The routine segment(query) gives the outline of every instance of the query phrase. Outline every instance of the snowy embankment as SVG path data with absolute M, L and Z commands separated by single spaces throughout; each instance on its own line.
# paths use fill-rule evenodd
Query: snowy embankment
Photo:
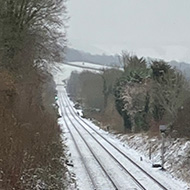
M 185 139 L 176 139 L 168 138 L 166 139 L 165 148 L 165 162 L 164 167 L 168 172 L 172 174 L 172 176 L 184 181 L 188 184 L 188 185 L 190 189 L 190 172 L 189 168 L 190 164 L 190 141 Z M 137 151 L 153 164 L 160 164 L 161 162 L 161 157 L 160 159 L 161 151 L 161 139 L 158 137 L 149 138 L 146 134 L 139 134 L 129 135 L 125 134 L 127 135 L 118 135 L 120 139 L 124 142 L 126 142 L 129 147 L 136 150 Z M 150 146 L 151 148 L 151 160 L 149 159 L 150 155 Z
M 114 144 L 127 155 L 137 164 L 143 168 L 152 176 L 156 179 L 162 184 L 169 190 L 187 190 L 188 188 L 186 184 L 178 180 L 174 180 L 167 171 L 161 171 L 160 169 L 151 167 L 151 163 L 146 157 L 142 157 L 142 153 L 138 153 L 135 149 L 129 147 L 131 141 L 130 140 L 134 138 L 134 142 L 139 142 L 135 144 L 131 143 L 137 147 L 143 143 L 147 141 L 146 138 L 142 138 L 139 136 L 138 138 L 132 137 L 128 142 L 129 136 L 119 136 L 121 140 L 116 137 L 117 136 L 102 130 L 96 126 L 90 121 L 86 119 L 80 119 L 85 121 L 89 125 L 96 131 L 100 134 L 104 136 L 107 140 Z M 70 153 L 72 153 L 70 159 L 69 157 L 69 162 L 74 164 L 70 171 L 71 171 L 72 175 L 76 173 L 76 186 L 73 184 L 71 189 L 75 187 L 81 189 L 86 189 L 86 190 L 90 189 L 87 182 L 88 182 L 87 177 L 82 176 L 85 172 L 81 169 L 82 163 L 79 156 L 77 156 L 70 134 L 66 129 L 64 122 L 63 122 L 61 127 L 64 131 L 64 135 Z M 126 160 L 123 160 L 128 169 L 133 172 L 134 176 L 138 178 L 142 183 L 147 183 L 145 185 L 146 189 L 161 189 L 159 188 L 154 188 L 153 184 L 149 182 L 148 183 L 145 182 L 149 179 L 145 179 L 141 173 L 137 172 L 135 168 Z M 103 154 L 102 149 L 94 147 L 93 150 L 99 155 L 104 158 L 103 161 L 105 161 L 107 157 Z M 112 173 L 112 177 L 117 178 L 117 176 L 124 176 L 122 173 L 122 175 L 117 172 L 115 175 L 114 171 L 118 168 L 116 166 Z M 72 117 L 64 113 L 66 111 L 62 111 L 63 118 L 67 119 L 68 125 L 72 124 L 68 120 L 68 117 Z M 127 178 L 118 184 L 121 185 L 127 181 L 128 185 L 132 187 L 133 185 Z M 81 152 L 85 155 L 84 158 L 89 158 L 86 150 Z M 115 151 L 111 154 L 115 154 L 116 158 L 119 159 L 120 155 Z M 68 104 L 62 108 L 62 110 L 66 110 L 70 109 Z M 102 144 L 106 145 L 106 147 L 109 148 L 109 151 L 113 151 L 109 146 L 107 147 L 106 142 L 103 141 Z M 102 184 L 100 189 L 109 189 Z M 126 184 L 120 189 L 129 189 Z M 93 165 L 93 171 L 97 168 Z M 108 164 L 108 166 L 113 166 L 113 162 L 112 164 Z M 72 118 L 73 123 L 76 118 Z M 94 142 L 90 145 L 95 146 Z M 88 139 L 85 133 L 85 139 Z M 90 133 L 94 135 L 94 131 Z M 80 145 L 80 149 L 84 148 Z M 98 138 L 100 137 L 96 138 L 102 141 L 103 140 Z M 60 90 L 59 93 L 63 93 Z M 126 143 L 122 142 L 126 140 Z M 95 174 L 94 177 L 98 177 Z M 103 181 L 104 178 L 100 179 Z M 103 162 L 104 164 L 108 162 Z M 131 189 L 136 189 L 135 187 Z M 82 130 L 80 129 L 81 134 Z M 76 141 L 79 143 L 79 140 Z M 78 126 L 77 128 L 81 128 Z M 60 101 L 61 103 L 61 98 Z M 71 105 L 72 106 L 75 104 Z
M 166 151 L 165 156 L 166 163 L 165 164 L 166 172 L 162 172 L 163 176 L 168 176 L 168 172 L 172 174 L 172 175 L 176 177 L 187 181 L 187 186 L 185 184 L 181 181 L 178 183 L 183 184 L 182 186 L 188 188 L 183 188 L 178 190 L 184 190 L 189 189 L 188 186 L 190 187 L 190 173 L 189 169 L 190 161 L 190 141 L 188 141 L 184 139 L 167 139 L 165 147 L 166 147 Z M 154 138 L 150 139 L 147 135 L 143 134 L 136 134 L 134 135 L 120 135 L 118 136 L 122 141 L 126 143 L 126 147 L 129 147 L 128 146 L 138 152 L 139 152 L 139 157 L 144 154 L 143 161 L 143 162 L 147 162 L 150 166 L 152 161 L 153 165 L 155 163 L 160 163 L 160 152 L 161 140 L 158 138 Z M 67 79 L 70 75 L 72 71 L 82 72 L 85 69 L 62 64 L 57 64 L 55 65 L 59 65 L 59 69 L 52 69 L 52 73 L 54 77 L 56 84 L 61 84 L 63 80 Z M 149 160 L 149 154 L 150 140 L 152 144 L 152 158 L 153 159 Z M 75 180 L 75 175 L 72 171 L 70 174 L 71 179 Z M 75 189 L 75 184 L 71 183 L 73 187 L 69 189 Z M 69 154 L 68 157 L 70 157 Z

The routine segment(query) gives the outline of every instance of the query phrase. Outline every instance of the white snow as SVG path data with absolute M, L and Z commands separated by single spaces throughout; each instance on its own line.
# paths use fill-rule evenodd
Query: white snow
M 107 139 L 125 153 L 133 160 L 143 168 L 157 179 L 164 185 L 169 189 L 174 190 L 185 190 L 190 189 L 190 185 L 172 176 L 182 176 L 182 171 L 178 169 L 184 165 L 182 158 L 188 157 L 190 148 L 190 142 L 183 139 L 179 139 L 173 140 L 169 139 L 166 144 L 167 150 L 166 158 L 167 162 L 165 164 L 166 171 L 162 171 L 158 169 L 152 168 L 152 163 L 160 163 L 160 142 L 159 138 L 150 139 L 146 136 L 141 134 L 137 135 L 114 135 L 100 129 L 96 126 L 90 121 L 86 119 L 83 119 L 88 123 L 96 130 L 103 135 Z M 64 132 L 62 137 L 67 139 L 66 142 L 68 149 L 71 154 L 70 159 L 74 164 L 74 168 L 70 168 L 71 172 L 73 172 L 76 176 L 77 187 L 73 188 L 75 189 L 88 190 L 92 189 L 92 185 L 81 160 L 80 155 L 77 154 L 76 148 L 62 118 L 60 120 L 61 125 Z M 62 81 L 68 78 L 72 71 L 82 72 L 84 70 L 81 68 L 65 65 L 60 65 L 58 70 L 52 69 L 56 83 L 59 84 L 63 84 Z M 97 179 L 98 183 L 101 185 L 103 190 L 108 190 L 103 187 L 105 186 L 109 187 L 109 182 L 102 182 L 95 174 L 99 171 L 97 164 L 93 160 L 93 158 L 88 155 L 86 159 L 87 159 L 91 166 L 91 170 L 95 171 L 94 175 Z M 109 163 L 109 160 L 104 152 L 99 152 L 100 149 L 97 143 L 94 147 L 94 152 L 96 152 L 98 156 L 102 156 L 102 159 Z M 115 164 L 108 164 L 109 171 L 113 176 L 118 175 L 114 171 L 120 172 Z M 128 190 L 130 185 L 135 188 L 133 182 L 124 175 L 126 179 L 121 178 L 123 182 L 125 180 L 128 182 Z M 149 154 L 150 141 L 152 141 L 152 160 L 148 160 Z M 112 149 L 109 145 L 106 145 L 107 149 L 109 149 L 116 157 L 120 157 L 116 151 Z M 87 153 L 87 146 L 86 149 L 83 143 L 82 145 L 82 140 L 78 138 L 79 146 L 84 147 L 83 151 Z M 135 175 L 143 181 L 143 176 L 139 176 L 138 171 L 134 171 L 134 175 Z M 152 190 L 151 183 L 148 183 L 144 182 L 148 189 Z M 101 143 L 106 144 L 103 140 L 100 140 L 98 136 L 91 131 Z M 128 167 L 131 171 L 135 170 L 132 165 Z M 71 125 L 70 121 L 64 116 L 70 127 Z M 121 157 L 120 160 L 128 165 L 125 160 Z M 61 88 L 60 92 L 60 87 L 58 87 L 59 94 L 63 92 Z M 77 110 L 80 114 L 80 116 L 82 112 L 81 110 Z M 188 172 L 189 168 L 186 168 L 187 173 Z M 79 64 L 83 64 L 82 62 Z M 123 190 L 124 188 L 120 188 Z
M 190 141 L 186 139 L 180 138 L 182 139 L 177 138 L 179 139 L 166 138 L 165 151 L 165 164 L 164 166 L 167 171 L 175 178 L 181 179 L 180 184 L 184 183 L 185 184 L 186 183 L 181 181 L 185 179 L 187 180 L 187 186 L 190 187 L 189 180 L 190 174 L 189 167 L 190 145 Z M 136 149 L 139 153 L 143 155 L 147 158 L 149 157 L 149 150 L 150 144 L 149 142 L 154 140 L 154 142 L 152 142 L 152 158 L 151 162 L 154 163 L 160 163 L 160 152 L 161 142 L 160 138 L 156 137 L 150 138 L 145 134 L 138 134 L 134 135 L 124 135 L 120 136 L 120 139 L 125 142 L 126 141 L 131 148 Z
M 94 68 L 95 69 L 110 69 L 114 67 L 110 67 L 105 65 L 95 64 L 88 62 L 67 62 L 73 65 L 84 67 Z
M 63 82 L 61 81 L 66 80 L 70 77 L 70 76 L 73 71 L 77 72 L 88 71 L 95 72 L 97 73 L 102 71 L 96 71 L 92 69 L 89 69 L 91 68 L 103 70 L 104 69 L 109 69 L 114 67 L 112 67 L 99 65 L 91 63 L 85 62 L 67 62 L 71 64 L 73 64 L 72 65 L 68 65 L 63 63 L 56 63 L 50 68 L 50 72 L 53 74 L 56 84 L 62 84 Z M 73 65 L 76 65 L 76 67 L 72 66 Z M 85 67 L 89 67 L 87 68 L 85 68 Z
M 129 147 L 128 143 L 123 141 L 116 136 L 102 130 L 98 127 L 94 125 L 90 120 L 84 119 L 87 123 L 104 136 L 108 140 L 116 146 L 123 152 L 126 154 L 134 161 L 149 173 L 155 178 L 162 184 L 171 190 L 184 190 L 188 189 L 188 185 L 180 181 L 175 179 L 166 171 L 162 171 L 158 169 L 152 168 L 152 163 L 144 156 L 140 153 L 133 149 Z M 110 158 L 109 157 L 106 152 L 101 149 L 100 145 L 94 142 L 92 138 L 80 127 L 74 119 L 73 116 L 69 115 L 71 119 L 78 127 L 80 131 L 89 142 L 97 156 L 100 158 L 102 157 L 104 165 L 112 176 L 117 182 L 120 189 L 139 189 L 135 185 L 133 181 L 124 173 L 122 174 L 121 168 Z M 147 189 L 151 190 L 162 189 L 159 187 L 154 185 L 154 184 L 151 180 L 147 180 L 145 175 L 143 174 L 126 160 L 121 155 L 102 139 L 98 136 L 92 130 L 88 128 L 91 134 L 93 134 L 100 143 L 105 145 L 111 154 L 122 162 L 128 169 Z M 72 142 L 72 140 L 68 132 L 64 126 L 63 128 L 64 132 L 67 137 L 68 141 L 67 145 L 72 151 L 73 156 L 71 156 L 75 166 L 73 171 L 76 175 L 77 182 L 79 189 L 83 190 L 84 189 L 91 189 L 89 184 L 90 184 L 89 180 L 83 180 L 89 178 L 86 176 L 85 178 L 85 171 L 82 167 L 81 159 L 76 155 L 76 151 Z M 82 151 L 85 156 L 86 153 L 86 159 L 87 159 L 94 177 L 97 181 L 99 187 L 103 187 L 99 189 L 108 189 L 109 185 L 102 177 L 99 180 L 98 176 L 103 176 L 99 170 L 100 169 L 94 161 L 93 157 L 89 157 L 89 154 L 82 141 L 77 135 L 75 130 L 75 138 L 77 138 L 78 144 Z M 67 122 L 71 127 L 71 123 L 65 114 L 64 115 Z M 138 135 L 135 140 L 141 142 L 141 139 Z M 68 105 L 65 109 L 69 112 Z M 141 157 L 143 158 L 141 162 Z

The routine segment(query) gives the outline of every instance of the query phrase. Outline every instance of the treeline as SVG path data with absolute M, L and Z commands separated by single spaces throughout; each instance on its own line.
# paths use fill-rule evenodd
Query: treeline
M 105 126 L 111 122 L 113 128 L 118 130 L 122 132 L 123 130 L 123 122 L 121 117 L 118 113 L 115 107 L 114 92 L 114 86 L 116 82 L 122 74 L 122 71 L 115 69 L 108 70 L 104 70 L 103 72 L 95 72 L 85 71 L 81 73 L 73 72 L 70 78 L 67 83 L 67 90 L 70 95 L 70 97 L 73 101 L 77 102 L 81 105 L 83 110 L 84 116 L 90 118 L 94 118 L 99 121 Z
M 96 74 L 88 72 L 88 77 L 86 72 L 79 74 L 72 74 L 71 78 L 68 82 L 68 91 L 76 97 L 76 96 L 83 100 L 83 106 L 94 106 L 99 108 L 101 117 L 102 119 L 107 114 L 109 109 L 110 118 L 115 117 L 116 113 L 114 111 L 115 108 L 123 120 L 124 129 L 129 132 L 150 131 L 155 134 L 158 133 L 159 125 L 164 124 L 168 126 L 168 134 L 177 131 L 178 136 L 190 136 L 189 117 L 189 105 L 190 98 L 189 91 L 189 83 L 182 74 L 163 60 L 154 60 L 149 63 L 143 57 L 139 58 L 135 55 L 131 55 L 125 52 L 124 51 L 120 59 L 124 67 L 124 71 L 115 70 L 105 70 L 101 73 Z M 101 103 L 98 101 L 101 96 Z M 94 82 L 93 78 L 97 78 Z M 99 83 L 97 80 L 99 77 Z M 88 92 L 88 86 L 90 87 Z M 100 96 L 96 95 L 100 94 Z
M 147 130 L 151 128 L 158 131 L 158 127 L 160 124 L 164 124 L 168 125 L 168 129 L 170 128 L 172 129 L 175 122 L 177 118 L 179 112 L 183 109 L 184 103 L 187 100 L 189 92 L 189 87 L 187 82 L 183 75 L 178 71 L 171 67 L 170 65 L 163 61 L 158 61 L 156 60 L 151 62 L 150 66 L 148 66 L 144 58 L 139 58 L 136 56 L 132 56 L 127 53 L 123 53 L 122 57 L 122 61 L 124 66 L 124 72 L 122 77 L 117 81 L 115 90 L 116 106 L 120 114 L 123 114 L 124 121 L 125 123 L 125 127 L 130 130 L 135 131 Z
M 42 1 L 34 0 L 29 1 L 25 0 L 0 0 L 0 94 L 0 189 L 5 190 L 20 189 L 18 190 L 41 189 L 64 189 L 66 185 L 65 174 L 66 170 L 64 166 L 63 142 L 60 135 L 61 131 L 57 123 L 57 110 L 52 106 L 55 102 L 54 98 L 56 93 L 53 77 L 48 72 L 48 63 L 54 60 L 58 55 L 59 40 L 64 39 L 64 35 L 59 32 L 58 28 L 63 26 L 65 11 L 65 3 L 61 0 L 54 0 L 56 1 L 46 0 Z

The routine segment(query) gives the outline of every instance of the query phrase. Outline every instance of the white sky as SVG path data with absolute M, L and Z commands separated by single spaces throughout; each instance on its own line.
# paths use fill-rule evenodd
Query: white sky
M 147 56 L 166 59 L 167 60 L 171 60 L 175 59 L 181 61 L 188 61 L 190 64 L 190 0 L 68 0 L 67 6 L 70 18 L 68 32 L 68 37 L 69 43 L 72 47 L 93 53 L 98 53 L 102 52 L 116 54 L 114 53 L 120 54 L 122 50 L 127 50 L 141 56 Z

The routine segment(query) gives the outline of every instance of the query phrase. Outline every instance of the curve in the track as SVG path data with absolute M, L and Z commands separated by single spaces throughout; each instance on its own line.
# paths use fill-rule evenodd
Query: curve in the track
M 163 185 L 157 180 L 153 177 L 146 171 L 136 163 L 123 152 L 117 147 L 112 143 L 105 138 L 104 136 L 99 133 L 94 129 L 85 121 L 75 112 L 69 100 L 68 99 L 67 97 L 66 100 L 69 106 L 70 109 L 71 107 L 73 114 L 74 112 L 75 117 L 79 118 L 81 122 L 82 121 L 84 123 L 98 135 L 102 138 L 109 144 L 113 147 L 121 154 L 133 164 L 145 174 L 157 184 L 164 190 L 168 190 L 168 188 L 167 188 Z M 89 130 L 87 130 L 84 128 L 87 132 Z

